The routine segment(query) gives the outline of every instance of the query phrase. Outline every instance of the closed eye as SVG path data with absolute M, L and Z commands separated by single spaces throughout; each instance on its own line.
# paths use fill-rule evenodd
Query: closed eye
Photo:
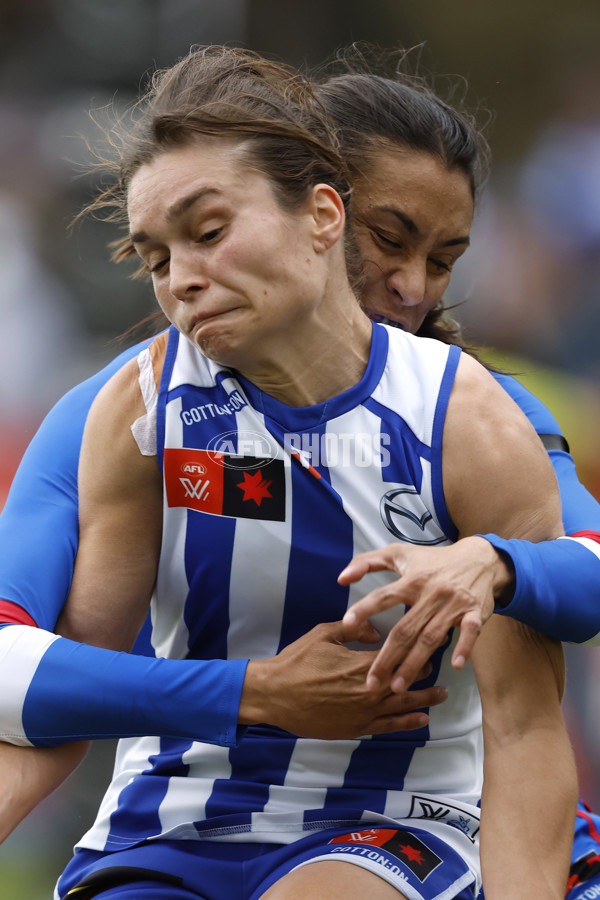
M 164 258 L 166 259 L 160 260 L 149 267 L 149 272 L 152 274 L 158 273 L 168 264 L 169 260 L 168 258 Z
M 391 248 L 396 249 L 401 249 L 402 245 L 399 241 L 386 236 L 385 234 L 378 230 L 372 228 L 370 229 L 373 236 L 379 243 Z
M 433 258 L 430 258 L 430 262 L 442 271 L 450 273 L 452 270 L 452 265 L 444 262 L 441 260 Z

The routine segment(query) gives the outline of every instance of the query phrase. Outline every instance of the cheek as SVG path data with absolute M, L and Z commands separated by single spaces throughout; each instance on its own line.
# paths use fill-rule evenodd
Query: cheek
M 360 260 L 362 260 L 364 266 L 371 264 L 375 264 L 379 253 L 372 240 L 369 234 L 356 228 L 353 236 L 356 249 Z
M 272 243 L 265 243 L 257 238 L 245 241 L 233 240 L 216 247 L 211 259 L 211 266 L 210 273 L 214 281 L 233 289 L 249 288 L 257 282 L 266 279 L 266 267 L 265 261 L 273 258 L 274 251 Z
M 426 296 L 425 303 L 428 307 L 427 312 L 435 306 L 442 298 L 450 282 L 451 276 L 451 272 L 442 276 L 438 275 L 428 277 Z
M 164 315 L 168 318 L 170 322 L 174 322 L 173 314 L 175 310 L 176 306 L 174 299 L 171 294 L 166 283 L 158 282 L 160 283 L 153 283 L 153 287 L 155 298 Z
M 382 264 L 378 259 L 377 254 L 373 253 L 368 257 L 362 257 L 362 264 L 361 269 L 365 284 L 372 286 L 377 286 L 378 282 L 384 283 L 385 275 L 385 270 Z

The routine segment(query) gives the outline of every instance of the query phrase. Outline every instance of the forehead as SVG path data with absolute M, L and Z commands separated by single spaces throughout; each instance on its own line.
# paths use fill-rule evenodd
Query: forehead
M 127 193 L 127 206 L 130 223 L 170 213 L 184 213 L 191 200 L 197 201 L 220 198 L 237 203 L 245 196 L 270 189 L 270 185 L 266 177 L 248 165 L 243 143 L 208 136 L 198 139 L 184 145 L 162 151 L 149 162 L 142 165 L 132 176 Z
M 379 150 L 369 156 L 369 166 L 367 171 L 356 179 L 353 194 L 353 206 L 355 214 L 359 216 L 381 210 L 399 209 L 409 216 L 424 216 L 445 221 L 449 227 L 468 232 L 473 217 L 474 205 L 471 188 L 467 175 L 458 168 L 448 169 L 445 163 L 428 153 L 393 148 Z

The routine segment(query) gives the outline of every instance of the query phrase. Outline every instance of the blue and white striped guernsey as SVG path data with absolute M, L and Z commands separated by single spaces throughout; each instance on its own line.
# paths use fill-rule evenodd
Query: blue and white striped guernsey
M 349 605 L 391 575 L 376 572 L 350 588 L 337 585 L 338 574 L 354 554 L 398 539 L 424 544 L 448 543 L 457 537 L 445 507 L 441 473 L 441 445 L 446 408 L 460 354 L 458 349 L 374 324 L 371 354 L 365 375 L 356 386 L 329 401 L 310 408 L 289 408 L 204 356 L 172 328 L 165 355 L 157 415 L 159 460 L 164 458 L 165 500 L 163 545 L 156 592 L 152 604 L 152 642 L 157 656 L 204 659 L 260 658 L 270 656 L 320 622 L 340 620 Z M 449 688 L 449 700 L 431 711 L 430 726 L 421 730 L 336 742 L 299 739 L 270 726 L 248 728 L 237 747 L 154 737 L 121 740 L 113 778 L 94 825 L 78 845 L 98 851 L 123 849 L 143 840 L 160 838 L 291 842 L 310 829 L 388 821 L 412 815 L 449 822 L 473 837 L 477 832 L 482 770 L 481 715 L 478 693 L 470 664 L 459 673 L 450 667 L 451 640 L 437 652 L 428 685 L 439 681 Z M 404 610 L 395 609 L 375 622 L 383 632 Z

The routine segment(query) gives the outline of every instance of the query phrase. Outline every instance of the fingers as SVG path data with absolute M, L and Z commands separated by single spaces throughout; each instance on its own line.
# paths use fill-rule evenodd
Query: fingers
M 399 566 L 403 559 L 403 548 L 395 543 L 380 549 L 356 555 L 340 574 L 337 579 L 340 584 L 347 585 L 358 581 L 369 572 L 386 570 L 399 571 Z
M 364 626 L 370 617 L 396 606 L 413 604 L 414 596 L 414 589 L 407 589 L 400 580 L 387 585 L 376 588 L 348 609 L 343 618 L 345 628 L 350 632 Z
M 335 622 L 319 623 L 305 635 L 299 639 L 299 641 L 316 639 L 321 641 L 325 641 L 331 643 L 344 643 L 344 629 L 341 621 Z
M 363 620 L 348 623 L 345 618 L 341 621 L 342 631 L 342 643 L 358 642 L 365 643 L 377 643 L 382 640 L 382 635 L 371 624 L 368 620 Z
M 360 557 L 355 557 L 338 576 L 338 583 L 344 585 L 348 585 L 360 580 L 366 574 L 370 571 L 368 562 Z
M 428 665 L 430 658 L 436 649 L 447 639 L 448 627 L 446 622 L 430 622 L 423 627 L 418 616 L 411 616 L 412 610 L 396 625 L 391 630 L 387 638 L 372 664 L 367 675 L 367 682 L 371 690 L 389 684 L 393 692 L 401 692 L 420 678 L 420 674 L 423 668 Z
M 429 715 L 423 710 L 443 703 L 448 698 L 448 691 L 439 685 L 429 688 L 405 692 L 402 696 L 396 695 L 390 696 L 380 703 L 379 714 L 369 723 L 368 732 L 373 734 L 415 730 L 426 726 L 429 722 Z
M 457 669 L 462 669 L 471 656 L 474 645 L 481 632 L 482 626 L 482 618 L 479 611 L 472 611 L 464 615 L 460 624 L 460 632 L 458 641 L 452 655 L 452 666 Z
M 367 675 L 367 683 L 372 691 L 389 683 L 392 691 L 400 693 L 421 677 L 420 672 L 430 659 L 435 650 L 447 639 L 448 620 L 444 619 L 430 622 L 418 633 L 420 624 L 416 616 L 411 617 L 412 610 L 405 618 L 392 629 L 374 661 Z M 452 657 L 452 666 L 461 670 L 470 658 L 476 641 L 482 630 L 482 618 L 479 610 L 473 610 L 465 613 L 460 621 L 460 632 Z M 409 632 L 405 634 L 408 624 L 414 625 Z
M 422 712 L 415 712 L 396 716 L 381 717 L 370 723 L 368 729 L 365 733 L 372 734 L 377 734 L 390 733 L 398 731 L 407 731 L 416 730 L 425 727 L 429 722 L 429 716 Z
M 330 623 L 321 623 L 313 628 L 308 634 L 317 639 L 325 641 L 329 643 L 339 643 L 343 644 L 355 641 L 366 643 L 378 643 L 381 639 L 381 635 L 367 620 L 358 622 L 349 628 L 344 619 L 339 621 Z
M 403 711 L 406 713 L 430 707 L 439 705 L 445 701 L 448 696 L 447 688 L 437 685 L 427 688 L 414 690 L 410 690 L 404 693 Z

